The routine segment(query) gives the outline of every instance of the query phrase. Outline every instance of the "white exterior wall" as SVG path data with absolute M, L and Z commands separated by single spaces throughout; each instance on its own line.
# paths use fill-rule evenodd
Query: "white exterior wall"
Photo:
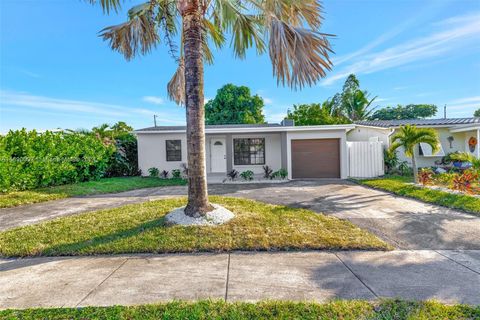
M 306 132 L 287 132 L 287 144 L 288 174 L 288 178 L 291 179 L 292 166 L 291 157 L 291 140 L 312 139 L 339 139 L 340 147 L 340 174 L 342 179 L 346 179 L 348 175 L 348 158 L 346 139 L 346 130 L 330 130 L 326 131 L 318 130 L 314 130 Z
M 440 142 L 443 148 L 445 155 L 457 151 L 462 152 L 466 151 L 465 146 L 465 133 L 451 133 L 448 128 L 433 128 L 438 132 Z M 418 146 L 414 149 L 418 168 L 434 166 L 435 164 L 434 162 L 441 159 L 444 156 L 439 156 L 427 157 L 419 155 L 419 148 Z M 400 161 L 407 161 L 411 166 L 411 159 L 405 156 L 404 149 L 400 147 L 397 151 L 397 154 Z M 447 139 L 450 135 L 455 139 L 452 143 L 452 148 L 450 148 L 450 144 Z
M 154 167 L 158 168 L 160 171 L 165 170 L 170 171 L 174 169 L 181 169 L 181 163 L 187 163 L 187 159 L 186 134 L 182 133 L 162 134 L 164 133 L 149 133 L 147 134 L 137 133 L 138 145 L 138 157 L 139 167 L 143 176 L 148 176 L 148 169 Z M 182 154 L 182 161 L 166 161 L 166 140 L 181 140 Z
M 391 129 L 387 128 L 383 129 L 381 128 L 377 128 L 357 126 L 356 128 L 352 130 L 347 133 L 347 141 L 369 141 L 369 139 L 374 137 L 378 137 L 379 141 L 383 142 L 383 147 L 388 148 L 390 144 L 389 137 L 391 133 Z
M 275 171 L 281 169 L 281 137 L 279 133 L 271 134 L 257 133 L 259 134 L 233 134 L 231 139 L 242 138 L 265 138 L 265 164 L 272 168 Z M 252 170 L 255 174 L 263 174 L 263 165 L 235 165 L 234 160 L 232 160 L 233 168 L 238 171 L 241 172 L 248 170 Z M 232 148 L 234 147 L 234 143 L 232 141 Z M 234 156 L 234 152 L 232 149 L 232 156 Z

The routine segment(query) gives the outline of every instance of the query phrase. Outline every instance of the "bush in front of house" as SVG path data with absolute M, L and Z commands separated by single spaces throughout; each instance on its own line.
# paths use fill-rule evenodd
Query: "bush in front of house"
M 150 177 L 159 177 L 160 172 L 158 168 L 154 167 L 152 167 L 148 169 L 148 173 Z
M 66 184 L 99 179 L 105 174 L 110 158 L 115 150 L 113 145 L 104 144 L 101 140 L 89 133 L 79 132 L 54 132 L 48 131 L 42 132 L 22 130 L 9 131 L 6 135 L 0 136 L 0 192 L 6 192 L 20 190 L 26 190 L 43 187 Z
M 278 178 L 283 180 L 287 178 L 288 174 L 288 171 L 286 169 L 282 168 L 272 173 L 271 178 L 272 179 Z
M 182 177 L 182 173 L 181 170 L 177 169 L 175 169 L 171 171 L 172 177 L 172 178 L 176 179 L 180 179 Z
M 239 174 L 239 172 L 237 170 L 233 169 L 228 172 L 227 173 L 227 177 L 232 181 L 236 180 L 238 178 Z
M 245 181 L 249 181 L 253 180 L 254 176 L 254 172 L 250 170 L 245 170 L 247 171 L 243 171 L 240 175 Z

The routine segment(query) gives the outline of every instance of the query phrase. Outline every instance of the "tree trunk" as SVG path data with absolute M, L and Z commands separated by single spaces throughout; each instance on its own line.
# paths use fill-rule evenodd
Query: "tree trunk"
M 185 95 L 186 118 L 187 127 L 186 132 L 187 136 L 188 168 L 188 201 L 184 214 L 195 217 L 204 215 L 213 208 L 208 201 L 207 183 L 206 176 L 205 143 L 204 112 L 204 94 L 203 92 L 204 80 L 202 45 L 203 37 L 203 25 L 202 21 L 204 13 L 199 0 L 183 0 L 179 2 L 179 9 L 182 15 L 184 48 L 185 76 Z
M 416 163 L 415 155 L 413 155 L 412 158 L 412 164 L 414 179 L 414 183 L 418 183 L 418 171 Z

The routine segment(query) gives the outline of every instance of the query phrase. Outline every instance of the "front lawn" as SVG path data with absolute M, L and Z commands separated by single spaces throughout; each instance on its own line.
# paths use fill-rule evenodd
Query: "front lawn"
M 181 179 L 165 179 L 146 177 L 116 177 L 114 178 L 104 178 L 97 181 L 92 181 L 51 187 L 25 191 L 21 191 L 5 193 L 0 193 L 0 208 L 5 208 L 28 204 L 36 203 L 75 196 L 79 196 L 119 192 L 143 188 L 178 185 L 185 185 L 187 180 Z
M 342 319 L 346 320 L 361 319 L 441 320 L 463 320 L 480 318 L 480 306 L 446 305 L 434 301 L 414 302 L 398 300 L 382 300 L 378 302 L 370 302 L 358 300 L 345 301 L 340 300 L 322 304 L 307 302 L 268 301 L 256 303 L 239 302 L 235 303 L 228 303 L 221 301 L 208 301 L 184 302 L 180 301 L 151 305 L 100 307 L 70 308 L 44 308 L 20 310 L 8 310 L 0 311 L 0 319 L 130 319 L 217 319 Z
M 480 216 L 480 198 L 461 194 L 454 194 L 439 190 L 435 190 L 428 188 L 424 188 L 412 184 L 412 177 L 394 176 L 387 176 L 383 178 L 379 178 L 362 180 L 355 180 L 360 183 L 377 189 L 389 191 L 402 196 L 405 196 L 421 200 L 427 202 L 451 208 L 463 210 Z
M 333 249 L 337 250 L 356 249 L 366 250 L 370 249 L 381 250 L 392 249 L 389 245 L 370 233 L 345 220 L 326 216 L 307 210 L 267 204 L 245 199 L 213 196 L 210 201 L 220 204 L 235 213 L 236 217 L 226 224 L 219 226 L 165 226 L 163 217 L 173 209 L 186 204 L 186 198 L 176 198 L 129 205 L 117 208 L 87 213 L 61 218 L 40 224 L 21 227 L 0 233 L 0 256 L 41 256 L 109 254 L 132 253 L 155 253 L 244 250 L 287 250 L 310 249 Z

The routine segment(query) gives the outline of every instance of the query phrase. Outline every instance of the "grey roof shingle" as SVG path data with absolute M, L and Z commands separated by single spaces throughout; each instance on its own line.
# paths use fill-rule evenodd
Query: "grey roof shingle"
M 265 124 L 237 124 L 215 125 L 206 125 L 205 128 L 208 129 L 235 128 L 252 128 L 275 127 L 282 127 L 282 125 L 278 124 L 269 123 Z M 149 127 L 141 129 L 135 130 L 135 132 L 156 131 L 177 131 L 186 130 L 186 126 L 155 126 L 153 127 Z
M 392 127 L 396 127 L 408 124 L 412 125 L 421 126 L 430 126 L 447 125 L 445 126 L 457 125 L 480 124 L 480 118 L 470 117 L 472 118 L 458 118 L 436 119 L 419 119 L 397 120 L 377 120 L 359 121 L 354 123 L 361 125 L 387 128 Z

